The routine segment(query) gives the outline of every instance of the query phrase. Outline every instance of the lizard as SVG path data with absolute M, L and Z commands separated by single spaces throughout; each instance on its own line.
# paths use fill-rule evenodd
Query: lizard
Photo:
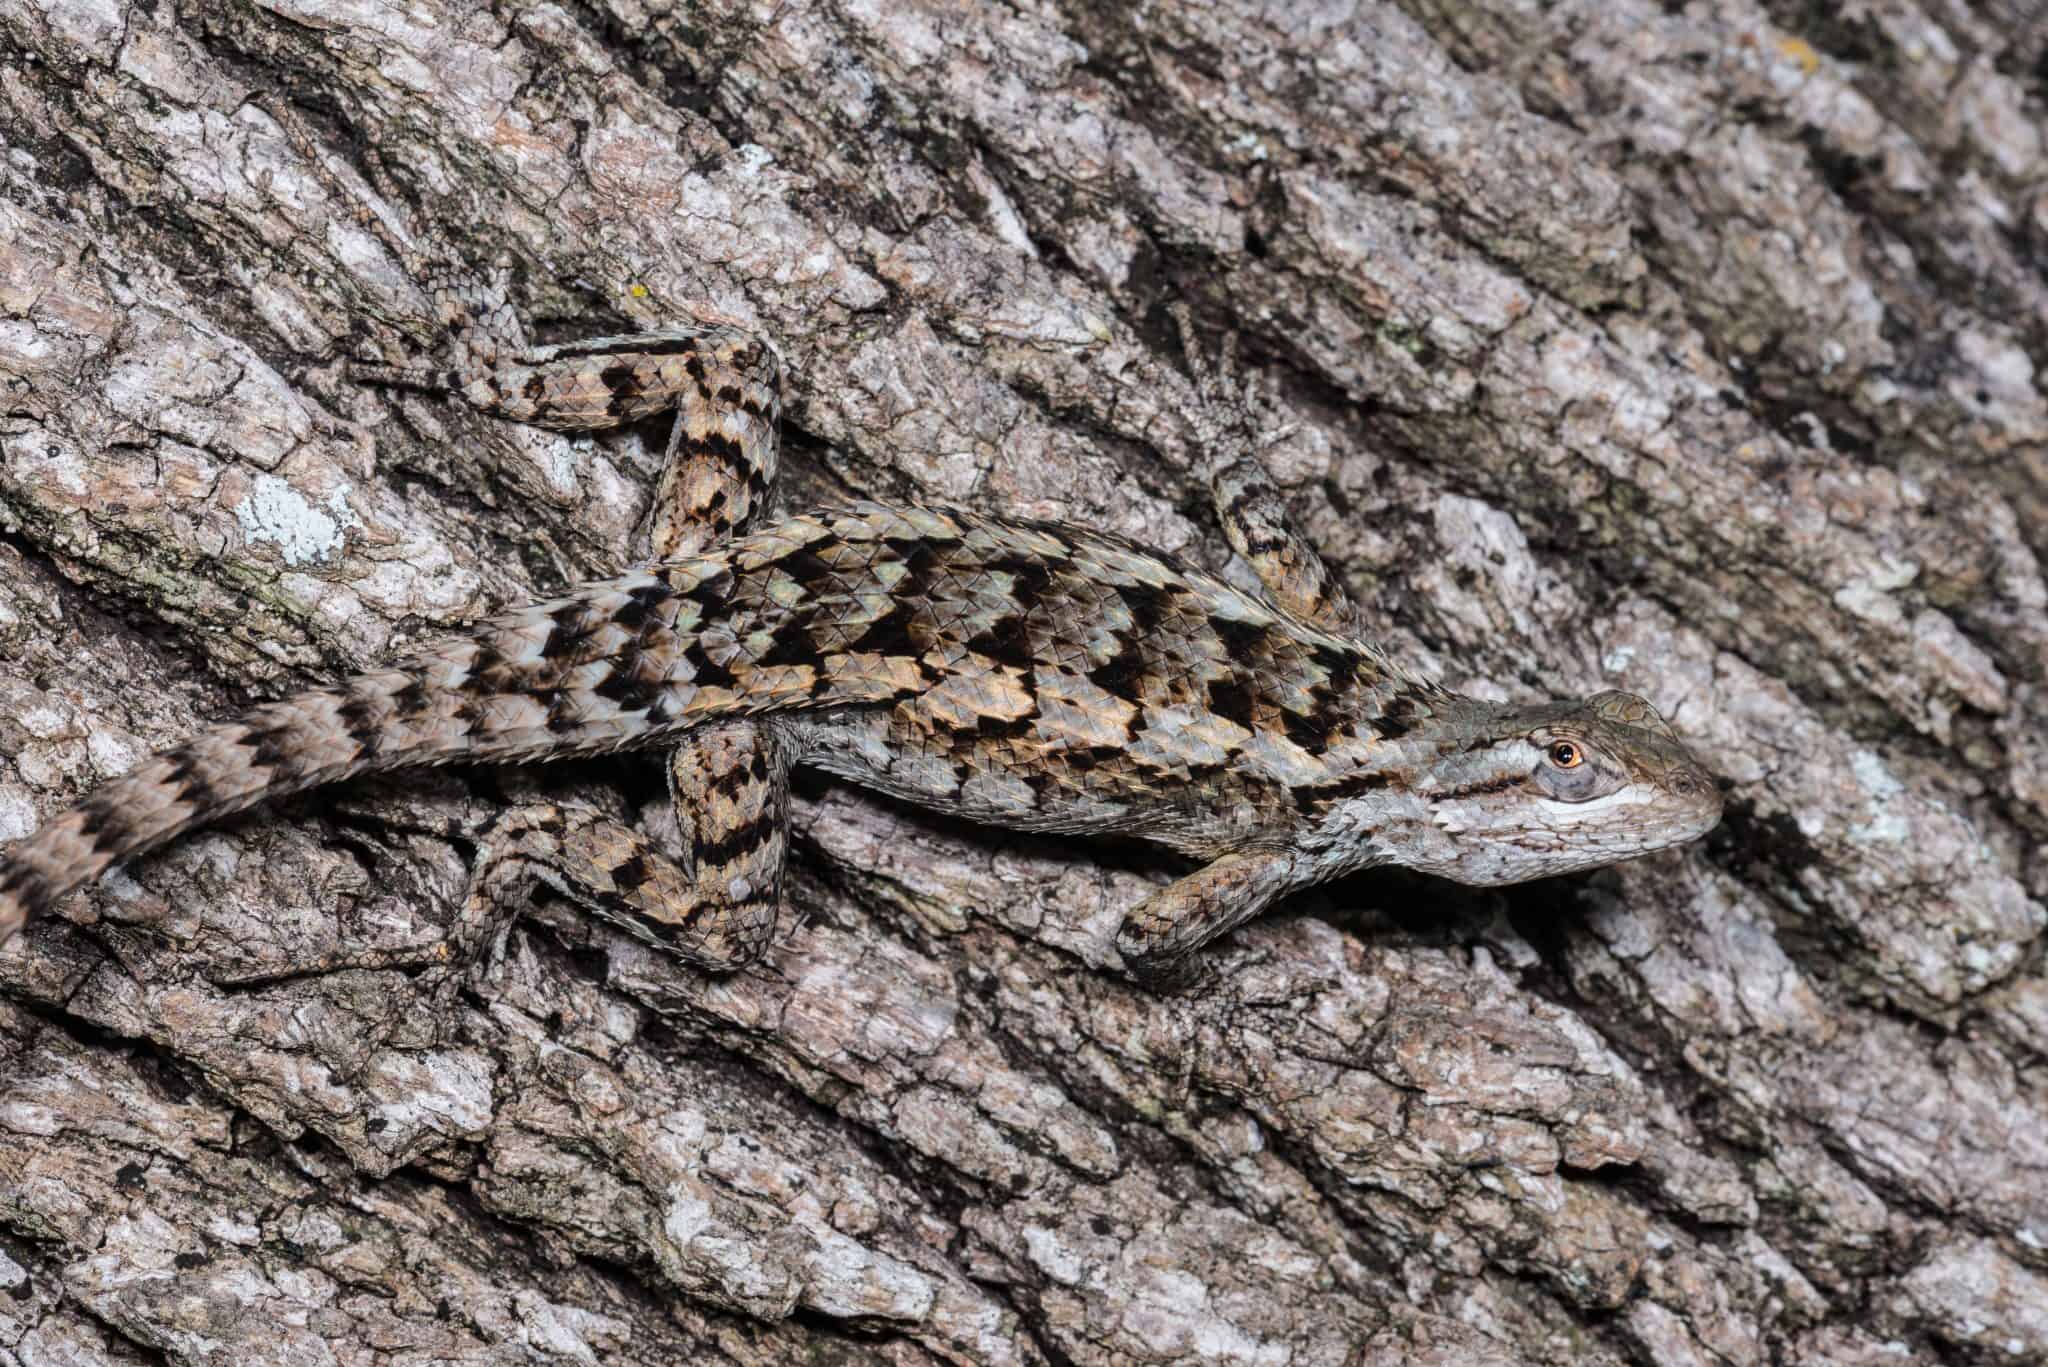
M 791 766 L 808 765 L 915 805 L 1022 831 L 1141 837 L 1197 865 L 1126 913 L 1114 944 L 1131 977 L 1165 991 L 1198 976 L 1197 950 L 1297 890 L 1376 865 L 1396 865 L 1483 887 L 1584 870 L 1693 840 L 1717 824 L 1723 804 L 1714 780 L 1647 700 L 1619 690 L 1539 704 L 1484 701 L 1412 675 L 1364 637 L 1346 588 L 1291 520 L 1260 460 L 1261 420 L 1234 376 L 1234 345 L 1205 363 L 1186 309 L 1175 306 L 1217 518 L 1264 594 L 1105 531 L 957 508 L 867 502 L 773 517 L 766 509 L 778 466 L 780 359 L 767 342 L 738 325 L 676 326 L 555 348 L 474 355 L 447 372 L 359 365 L 356 379 L 452 391 L 488 414 L 557 431 L 603 430 L 673 411 L 667 458 L 645 525 L 651 560 L 623 574 L 499 614 L 376 671 L 250 708 L 110 781 L 9 849 L 0 865 L 0 941 L 110 867 L 263 800 L 371 772 L 454 762 L 521 762 L 662 748 L 684 847 L 679 858 L 602 814 L 547 804 L 511 811 L 479 848 L 463 913 L 506 932 L 521 900 L 545 885 L 679 961 L 718 973 L 752 964 L 772 941 L 782 900 Z

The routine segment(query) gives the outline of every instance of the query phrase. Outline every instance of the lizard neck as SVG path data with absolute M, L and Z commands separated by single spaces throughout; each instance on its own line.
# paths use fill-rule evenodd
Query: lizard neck
M 1438 825 L 1432 785 L 1445 760 L 1491 732 L 1496 706 L 1430 685 L 1403 683 L 1399 692 L 1372 715 L 1358 718 L 1349 729 L 1349 742 L 1328 758 L 1343 767 L 1302 804 L 1309 825 L 1303 843 L 1320 878 L 1329 878 L 1384 864 L 1423 868 L 1450 864 L 1459 856 L 1454 836 Z

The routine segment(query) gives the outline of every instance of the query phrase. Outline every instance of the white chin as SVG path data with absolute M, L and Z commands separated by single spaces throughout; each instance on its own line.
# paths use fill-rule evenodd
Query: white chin
M 1576 803 L 1547 798 L 1539 799 L 1543 811 L 1560 825 L 1572 824 L 1597 817 L 1618 807 L 1636 804 L 1642 800 L 1635 784 L 1626 784 L 1614 792 L 1598 798 Z

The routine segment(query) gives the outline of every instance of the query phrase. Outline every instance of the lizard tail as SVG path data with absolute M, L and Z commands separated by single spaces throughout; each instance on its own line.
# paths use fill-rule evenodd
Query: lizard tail
M 759 710 L 764 700 L 745 690 L 694 687 L 705 665 L 693 587 L 724 569 L 718 556 L 582 587 L 569 597 L 525 607 L 482 623 L 468 636 L 444 641 L 394 666 L 256 707 L 155 756 L 48 822 L 0 858 L 0 944 L 63 897 L 117 863 L 258 802 L 368 772 L 469 760 L 502 761 L 599 753 L 651 742 L 725 712 Z

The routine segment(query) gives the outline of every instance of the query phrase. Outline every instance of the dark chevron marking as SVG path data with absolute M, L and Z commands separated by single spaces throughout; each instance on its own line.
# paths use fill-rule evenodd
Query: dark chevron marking
M 1028 831 L 1138 834 L 1205 862 L 1128 915 L 1117 943 L 1133 972 L 1171 980 L 1196 948 L 1296 887 L 1387 861 L 1484 884 L 1593 866 L 1694 838 L 1719 816 L 1715 787 L 1646 701 L 1623 694 L 1528 706 L 1485 703 L 1408 676 L 1357 636 L 1344 587 L 1286 521 L 1284 505 L 1252 458 L 1248 421 L 1204 374 L 1199 434 L 1219 455 L 1215 502 L 1231 542 L 1261 576 L 1265 597 L 1105 531 L 956 510 L 866 503 L 763 523 L 759 511 L 775 470 L 776 360 L 756 338 L 717 328 L 655 332 L 536 352 L 460 380 L 459 393 L 490 413 L 564 431 L 603 428 L 674 410 L 673 450 L 649 519 L 657 564 L 495 617 L 387 668 L 253 709 L 160 755 L 51 820 L 0 865 L 0 939 L 109 866 L 267 797 L 374 770 L 455 762 L 529 760 L 662 747 L 697 868 L 689 874 L 637 834 L 592 813 L 539 808 L 511 815 L 480 854 L 471 896 L 493 898 L 538 877 L 622 928 L 695 964 L 728 969 L 759 955 L 774 928 L 783 871 L 788 768 L 804 762 L 922 805 Z M 417 385 L 422 373 L 372 369 L 372 379 Z M 1561 738 L 1578 762 L 1555 768 Z

